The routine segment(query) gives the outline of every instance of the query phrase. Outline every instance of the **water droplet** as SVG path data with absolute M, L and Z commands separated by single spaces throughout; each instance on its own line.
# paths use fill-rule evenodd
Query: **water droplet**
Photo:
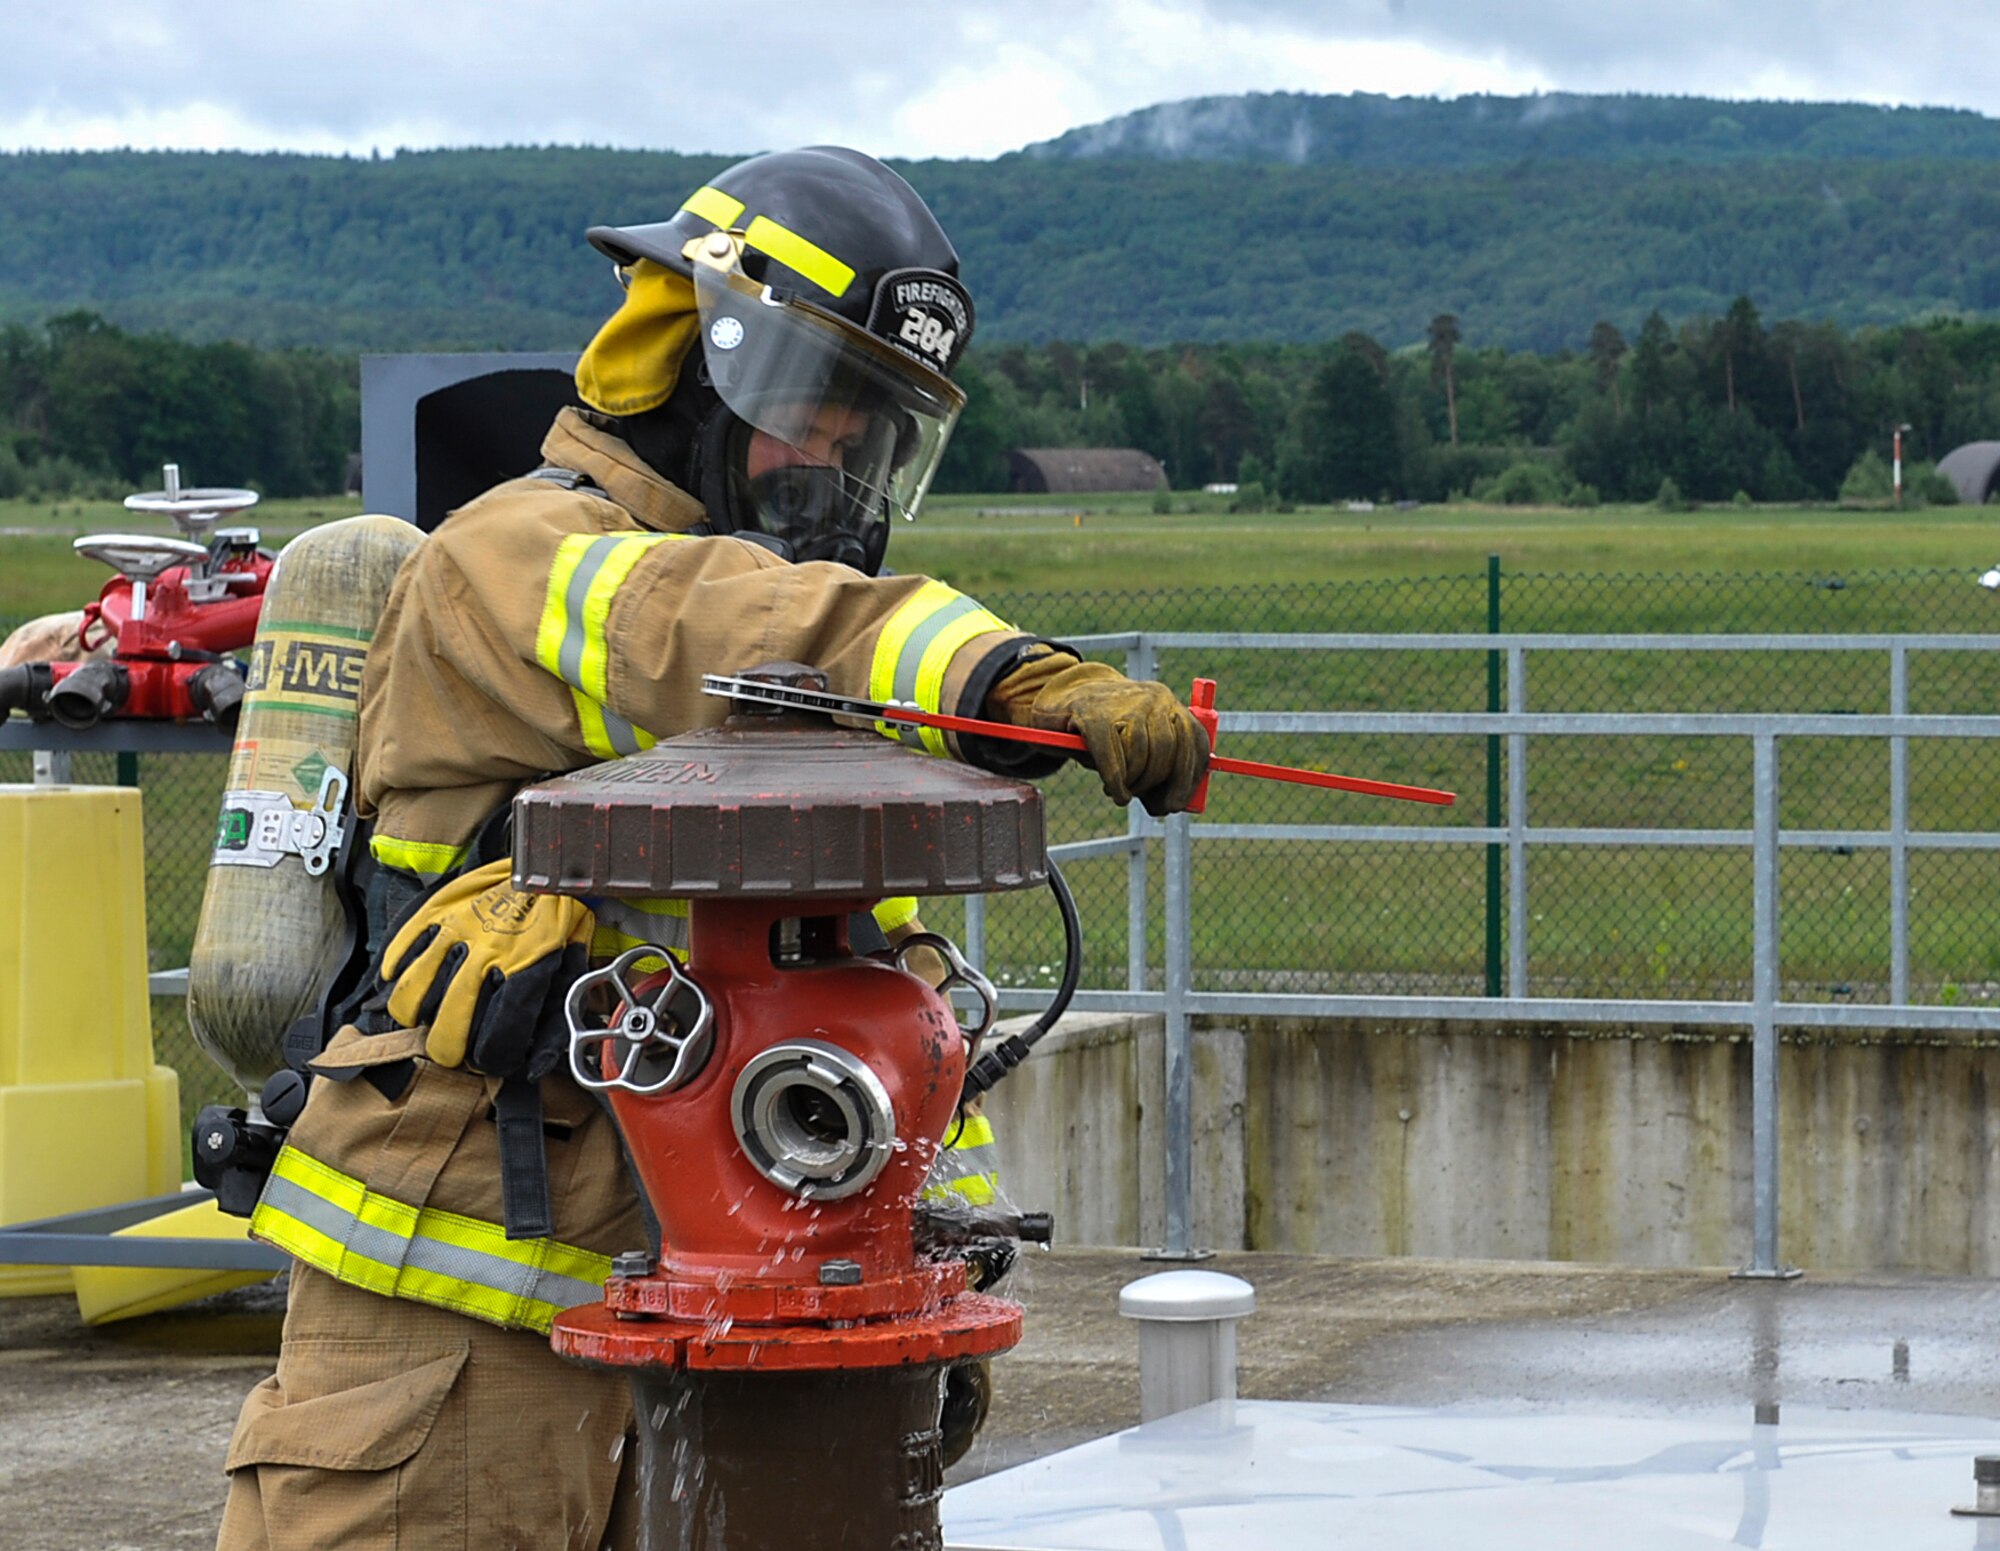
M 663 1402 L 653 1407 L 650 1416 L 650 1424 L 655 1431 L 661 1430 L 668 1412 L 668 1408 Z
M 610 1460 L 617 1461 L 621 1458 L 624 1451 L 626 1440 L 622 1433 L 613 1442 L 609 1455 Z

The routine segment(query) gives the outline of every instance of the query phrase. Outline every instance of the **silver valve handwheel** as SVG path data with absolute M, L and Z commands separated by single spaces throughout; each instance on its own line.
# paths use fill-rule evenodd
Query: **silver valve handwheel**
M 624 1090 L 641 1096 L 662 1093 L 690 1081 L 706 1060 L 713 1043 L 714 1006 L 707 995 L 686 975 L 668 949 L 644 943 L 625 952 L 603 968 L 584 974 L 571 987 L 565 999 L 571 1073 L 580 1085 L 594 1091 Z M 634 987 L 655 972 L 667 977 L 643 996 Z M 641 963 L 665 964 L 664 971 L 637 972 Z M 614 1009 L 608 1014 L 591 1011 L 593 1001 L 601 1008 L 608 999 Z
M 948 970 L 947 978 L 935 990 L 949 1001 L 952 989 L 962 987 L 980 998 L 980 1008 L 976 1023 L 968 1023 L 960 1017 L 960 1027 L 968 1045 L 967 1064 L 977 1058 L 980 1043 L 991 1028 L 997 1016 L 997 995 L 990 981 L 967 962 L 955 944 L 938 933 L 922 932 L 906 938 L 895 947 L 896 966 L 909 973 L 908 955 L 917 947 L 929 947 L 945 960 Z

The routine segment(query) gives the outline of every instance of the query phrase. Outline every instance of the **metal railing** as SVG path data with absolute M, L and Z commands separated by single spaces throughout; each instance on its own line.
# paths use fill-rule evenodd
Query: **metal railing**
M 1909 1004 L 1909 858 L 1914 851 L 2000 851 L 2000 832 L 1911 830 L 1909 752 L 1912 739 L 2000 739 L 2000 716 L 1909 714 L 1909 660 L 1912 652 L 2000 652 L 1997 635 L 1461 635 L 1160 633 L 1087 636 L 1074 644 L 1099 656 L 1123 651 L 1132 677 L 1152 678 L 1162 649 L 1265 650 L 1291 652 L 1491 652 L 1505 666 L 1506 709 L 1487 713 L 1329 712 L 1222 712 L 1219 739 L 1244 734 L 1471 735 L 1504 739 L 1506 780 L 1499 820 L 1482 826 L 1217 824 L 1181 815 L 1157 822 L 1133 806 L 1125 834 L 1050 847 L 1057 862 L 1121 854 L 1127 860 L 1127 974 L 1123 989 L 1080 990 L 1076 1010 L 1159 1014 L 1165 1025 L 1165 1258 L 1193 1258 L 1191 1018 L 1211 1016 L 1345 1017 L 1748 1027 L 1752 1031 L 1753 1233 L 1747 1276 L 1790 1276 L 1778 1259 L 1777 1035 L 1780 1027 L 1990 1031 L 2000 1027 L 2000 1009 Z M 1505 994 L 1485 997 L 1274 993 L 1200 987 L 1192 973 L 1193 848 L 1217 840 L 1272 840 L 1498 847 L 1504 855 L 1507 884 Z M 1747 1001 L 1534 996 L 1529 982 L 1530 853 L 1543 846 L 1747 848 L 1752 858 L 1753 987 Z M 1653 713 L 1537 713 L 1528 709 L 1531 655 L 1576 652 L 1884 653 L 1887 657 L 1889 714 Z M 1748 740 L 1753 749 L 1751 828 L 1537 827 L 1528 815 L 1529 739 L 1637 736 Z M 1779 995 L 1779 854 L 1786 848 L 1887 850 L 1890 866 L 1889 1002 L 1866 1005 L 1786 1001 Z M 1890 763 L 1886 829 L 1784 829 L 1780 823 L 1780 742 L 1801 738 L 1887 740 Z M 1157 841 L 1164 852 L 1165 961 L 1160 989 L 1147 989 L 1148 851 Z M 967 902 L 967 955 L 982 962 L 987 926 L 984 900 Z M 1040 1008 L 1049 1000 L 1040 989 L 1002 989 L 1003 1008 Z
M 2000 1027 L 2000 1009 L 1911 1003 L 1910 860 L 1922 852 L 2000 852 L 2000 832 L 1985 829 L 1919 830 L 1910 827 L 1910 747 L 1915 740 L 2000 738 L 2000 715 L 1911 715 L 1910 659 L 1918 653 L 2000 654 L 2000 635 L 1897 635 L 1267 634 L 1183 632 L 1073 636 L 1074 644 L 1099 656 L 1122 652 L 1133 677 L 1154 678 L 1162 652 L 1385 653 L 1484 653 L 1506 692 L 1488 712 L 1222 711 L 1221 738 L 1264 735 L 1462 738 L 1501 752 L 1485 824 L 1235 824 L 1180 816 L 1161 822 L 1132 807 L 1124 833 L 1051 847 L 1059 862 L 1118 856 L 1126 862 L 1124 986 L 1079 990 L 1076 1010 L 1160 1015 L 1165 1024 L 1165 1255 L 1193 1256 L 1191 1019 L 1218 1016 L 1346 1017 L 1742 1027 L 1752 1031 L 1753 1229 L 1748 1275 L 1778 1276 L 1777 1031 L 1780 1027 L 1990 1031 Z M 1485 848 L 1505 886 L 1489 921 L 1500 934 L 1483 996 L 1300 993 L 1203 986 L 1194 974 L 1193 946 L 1202 903 L 1195 896 L 1193 858 L 1197 843 L 1274 841 Z M 1752 954 L 1747 999 L 1534 995 L 1531 985 L 1531 855 L 1545 847 L 1737 849 L 1751 858 Z M 1529 666 L 1537 655 L 1634 653 L 1880 653 L 1886 662 L 1886 714 L 1531 711 Z M 1530 740 L 1649 736 L 1745 741 L 1750 746 L 1750 827 L 1563 827 L 1529 822 Z M 1781 997 L 1779 854 L 1796 849 L 1886 852 L 1889 869 L 1886 1004 L 1821 1003 Z M 1780 824 L 1780 745 L 1799 738 L 1884 741 L 1888 750 L 1887 823 L 1883 828 L 1786 828 Z M 0 748 L 34 749 L 37 779 L 62 780 L 72 749 L 215 750 L 214 731 L 129 723 L 88 736 L 14 721 L 0 731 Z M 966 902 L 965 949 L 974 963 L 988 962 L 987 902 L 975 896 Z M 1149 870 L 1156 855 L 1161 863 L 1163 961 L 1149 963 Z M 1002 987 L 1002 1007 L 1025 1011 L 1047 1005 L 1046 989 Z M 154 975 L 154 994 L 170 999 L 184 990 L 184 973 Z

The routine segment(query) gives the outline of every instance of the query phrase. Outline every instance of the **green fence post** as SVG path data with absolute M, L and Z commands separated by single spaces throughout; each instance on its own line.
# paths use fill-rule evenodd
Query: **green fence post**
M 119 751 L 116 756 L 115 784 L 122 787 L 135 787 L 139 786 L 139 757 L 137 753 L 129 751 Z
M 1495 998 L 1503 994 L 1502 873 L 1503 846 L 1491 841 L 1486 848 L 1485 961 L 1485 995 Z M 1486 756 L 1486 825 L 1498 829 L 1503 821 L 1501 791 L 1501 736 L 1488 734 Z M 1487 633 L 1497 636 L 1501 630 L 1501 557 L 1494 553 L 1487 558 Z M 1502 709 L 1502 652 L 1490 649 L 1487 655 L 1487 712 L 1497 715 Z

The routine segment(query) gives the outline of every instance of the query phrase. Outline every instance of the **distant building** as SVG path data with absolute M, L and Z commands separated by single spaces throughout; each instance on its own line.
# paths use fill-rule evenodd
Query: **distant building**
M 1007 453 L 1010 493 L 1120 492 L 1164 490 L 1169 486 L 1165 470 L 1155 457 L 1136 449 L 1061 448 L 1015 449 Z
M 1962 445 L 1944 457 L 1937 465 L 1937 472 L 1954 483 L 1962 503 L 1978 505 L 2000 498 L 2000 441 L 1981 441 Z

